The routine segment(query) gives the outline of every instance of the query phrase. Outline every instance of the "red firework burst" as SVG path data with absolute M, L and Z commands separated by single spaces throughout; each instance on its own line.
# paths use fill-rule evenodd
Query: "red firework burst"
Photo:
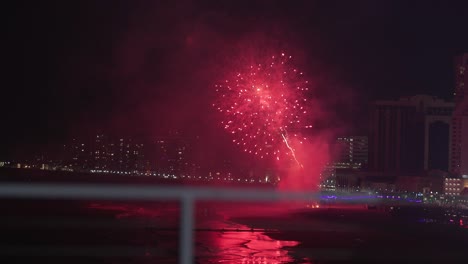
M 246 152 L 256 155 L 261 158 L 274 157 L 278 160 L 284 155 L 294 158 L 300 164 L 295 157 L 294 148 L 290 143 L 289 138 L 294 135 L 300 143 L 307 138 L 300 137 L 299 132 L 302 128 L 312 128 L 306 121 L 308 115 L 306 94 L 309 89 L 309 84 L 302 72 L 293 65 L 292 57 L 283 53 L 266 58 L 239 70 L 220 84 L 214 85 L 219 96 L 217 102 L 213 106 L 223 115 L 224 119 L 221 123 L 225 130 L 229 132 L 233 137 L 232 141 L 239 146 Z

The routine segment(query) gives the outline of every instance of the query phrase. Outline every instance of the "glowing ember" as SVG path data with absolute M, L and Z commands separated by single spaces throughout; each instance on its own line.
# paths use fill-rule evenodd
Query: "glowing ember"
M 241 69 L 220 84 L 214 85 L 219 96 L 219 100 L 213 106 L 223 115 L 224 119 L 221 123 L 225 130 L 232 134 L 234 143 L 238 145 L 242 150 L 262 158 L 273 157 L 277 160 L 286 158 L 294 159 L 296 163 L 302 167 L 301 163 L 297 160 L 294 147 L 291 143 L 291 137 L 295 138 L 294 142 L 301 144 L 307 139 L 299 136 L 300 130 L 313 128 L 307 121 L 308 110 L 306 105 L 307 101 L 305 94 L 309 90 L 308 83 L 302 72 L 292 65 L 292 57 L 280 52 L 279 56 L 272 56 Z

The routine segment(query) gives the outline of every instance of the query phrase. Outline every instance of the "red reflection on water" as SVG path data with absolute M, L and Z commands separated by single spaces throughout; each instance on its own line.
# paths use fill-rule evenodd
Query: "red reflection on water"
M 263 232 L 253 229 L 246 225 L 242 225 L 228 220 L 230 215 L 236 215 L 235 211 L 241 209 L 234 207 L 223 207 L 224 210 L 217 208 L 216 214 L 206 213 L 207 207 L 197 208 L 196 218 L 197 230 L 195 234 L 196 240 L 196 257 L 202 260 L 201 263 L 241 263 L 258 264 L 262 263 L 269 264 L 289 263 L 295 261 L 289 253 L 290 249 L 296 246 L 300 243 L 296 241 L 286 241 L 274 239 Z M 178 211 L 177 206 L 161 208 L 149 206 L 142 207 L 135 204 L 118 204 L 92 203 L 87 208 L 105 211 L 112 211 L 117 219 L 128 218 L 133 218 L 154 219 L 149 224 L 156 224 L 160 229 L 167 226 L 156 219 L 166 219 L 172 221 L 176 220 L 174 212 Z M 242 215 L 259 214 L 267 215 L 267 213 L 274 215 L 284 209 L 280 206 L 267 209 L 263 206 L 242 206 Z M 162 242 L 159 247 L 165 248 Z M 174 232 L 174 238 L 178 235 Z
M 277 240 L 270 237 L 262 232 L 250 231 L 250 227 L 242 225 L 238 225 L 233 223 L 223 223 L 223 225 L 231 225 L 228 230 L 240 230 L 238 231 L 212 232 L 208 233 L 201 232 L 197 233 L 197 256 L 205 259 L 209 259 L 219 263 L 270 263 L 275 264 L 291 262 L 295 260 L 289 254 L 289 248 L 297 246 L 300 243 L 296 241 L 287 241 Z

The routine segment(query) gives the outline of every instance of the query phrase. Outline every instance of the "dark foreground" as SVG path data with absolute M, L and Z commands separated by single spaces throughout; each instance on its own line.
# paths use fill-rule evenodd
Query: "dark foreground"
M 366 209 L 362 206 L 307 208 L 300 206 L 265 204 L 230 204 L 198 203 L 196 212 L 196 263 L 356 263 L 363 262 L 412 263 L 417 262 L 468 263 L 468 229 L 453 224 L 429 223 L 416 215 L 393 216 L 387 212 Z M 0 257 L 12 263 L 178 263 L 178 206 L 176 202 L 137 203 L 98 201 L 52 201 L 2 200 L 0 204 L 2 213 L 0 221 Z

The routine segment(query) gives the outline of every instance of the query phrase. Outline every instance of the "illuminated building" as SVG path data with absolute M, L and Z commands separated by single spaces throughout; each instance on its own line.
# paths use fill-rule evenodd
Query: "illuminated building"
M 452 133 L 450 170 L 458 175 L 468 175 L 468 96 L 467 98 L 468 90 L 468 52 L 455 58 L 455 86 L 454 93 L 455 109 L 452 118 L 452 124 L 453 128 Z
M 352 168 L 357 169 L 368 165 L 368 138 L 364 136 L 351 136 L 349 137 L 342 137 L 338 138 L 336 142 L 338 146 L 340 152 L 339 159 L 335 162 L 334 167 L 337 168 Z
M 130 138 L 120 138 L 114 139 L 102 134 L 98 134 L 94 139 L 92 146 L 91 158 L 92 162 L 91 168 L 98 171 L 122 171 L 129 172 L 144 169 L 144 154 L 143 150 L 144 144 L 138 143 Z
M 92 155 L 93 165 L 92 167 L 97 170 L 105 170 L 109 169 L 110 165 L 109 159 L 113 158 L 108 156 L 108 141 L 107 137 L 102 134 L 98 134 L 95 138 L 93 145 Z
M 157 171 L 173 173 L 192 173 L 195 171 L 196 167 L 188 158 L 190 147 L 188 143 L 178 135 L 173 135 L 173 136 L 162 138 L 157 139 L 155 145 L 156 143 L 155 151 L 153 154 L 155 168 Z
M 84 169 L 87 167 L 87 163 L 89 158 L 89 151 L 88 147 L 85 143 L 81 142 L 76 142 L 76 140 L 75 139 L 74 146 L 74 157 L 75 163 L 74 165 L 79 168 Z
M 355 169 L 336 169 L 335 172 L 335 182 L 336 188 L 337 190 L 346 191 L 357 191 L 361 188 L 361 184 L 362 180 L 360 175 L 357 173 Z
M 464 182 L 462 179 L 456 178 L 446 178 L 444 182 L 444 193 L 448 195 L 460 195 L 464 187 Z
M 173 140 L 169 138 L 165 138 L 163 139 L 158 139 L 156 142 L 155 165 L 157 171 L 173 173 L 176 172 L 176 165 L 177 157 L 175 148 L 175 144 Z
M 63 151 L 61 159 L 61 163 L 62 167 L 70 168 L 70 169 L 78 171 L 82 170 L 86 170 L 89 166 L 90 158 L 90 153 L 89 144 L 85 143 L 85 141 L 75 138 L 74 138 L 67 144 L 63 145 Z
M 141 162 L 144 156 L 143 151 L 144 144 L 136 143 L 130 138 L 119 138 L 115 143 L 113 142 L 109 144 L 109 154 L 108 152 L 109 160 L 113 163 L 112 169 L 117 170 L 128 171 L 132 171 L 140 169 L 143 169 Z
M 321 172 L 320 177 L 321 181 L 320 182 L 320 186 L 321 190 L 331 191 L 335 191 L 337 186 L 336 185 L 336 168 L 335 170 L 334 166 L 328 166 Z
M 422 95 L 404 97 L 394 101 L 377 101 L 373 103 L 371 112 L 369 146 L 369 166 L 371 170 L 390 172 L 418 172 L 430 169 L 448 170 L 450 141 L 451 120 L 450 116 L 453 110 L 453 103 L 442 100 L 432 96 Z
M 346 188 L 354 189 L 357 185 L 354 183 L 355 179 L 353 177 L 358 173 L 358 169 L 366 167 L 368 163 L 368 138 L 364 136 L 349 136 L 345 137 L 338 137 L 335 142 L 339 155 L 336 161 L 326 166 L 320 176 L 320 186 L 322 190 L 327 190 L 331 191 L 337 189 L 348 189 Z M 349 177 L 353 178 L 352 181 Z

